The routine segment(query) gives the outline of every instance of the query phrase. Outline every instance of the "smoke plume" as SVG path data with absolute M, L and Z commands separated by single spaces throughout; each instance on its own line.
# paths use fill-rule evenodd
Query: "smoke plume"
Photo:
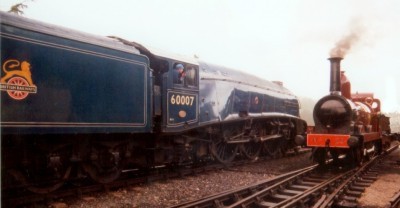
M 344 58 L 344 57 L 351 49 L 355 44 L 359 42 L 361 38 L 365 31 L 364 27 L 359 20 L 353 20 L 350 24 L 350 30 L 348 34 L 346 35 L 336 43 L 334 48 L 330 50 L 330 57 L 340 57 Z

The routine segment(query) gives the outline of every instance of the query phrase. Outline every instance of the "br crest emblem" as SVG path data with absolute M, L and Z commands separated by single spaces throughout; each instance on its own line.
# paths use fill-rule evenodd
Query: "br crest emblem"
M 10 97 L 16 100 L 22 100 L 26 98 L 30 93 L 37 93 L 37 88 L 32 81 L 32 77 L 30 69 L 31 67 L 29 62 L 25 61 L 21 62 L 17 60 L 12 59 L 4 62 L 2 69 L 5 74 L 1 77 L 0 81 L 1 87 L 1 91 L 6 91 Z

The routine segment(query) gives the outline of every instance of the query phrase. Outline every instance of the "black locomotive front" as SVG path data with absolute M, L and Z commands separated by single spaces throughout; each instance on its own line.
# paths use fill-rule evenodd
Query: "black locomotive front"
M 329 133 L 348 134 L 350 130 L 349 126 L 352 122 L 353 112 L 352 103 L 342 96 L 336 95 L 328 95 L 319 100 L 316 104 L 314 108 L 313 115 L 315 123 L 315 133 Z

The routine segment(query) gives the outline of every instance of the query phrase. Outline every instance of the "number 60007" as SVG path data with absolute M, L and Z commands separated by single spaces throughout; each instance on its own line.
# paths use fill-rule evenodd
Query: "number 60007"
M 194 96 L 176 95 L 172 95 L 170 100 L 171 104 L 176 105 L 185 105 L 192 106 L 194 101 Z

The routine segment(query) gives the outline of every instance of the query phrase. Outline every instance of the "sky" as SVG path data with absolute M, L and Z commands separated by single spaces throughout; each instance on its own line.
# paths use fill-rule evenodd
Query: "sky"
M 101 36 L 113 35 L 176 54 L 192 57 L 196 55 L 202 60 L 247 72 L 270 81 L 282 81 L 286 87 L 298 96 L 311 98 L 316 100 L 329 93 L 329 75 L 330 65 L 327 59 L 339 44 L 342 48 L 344 58 L 341 65 L 352 84 L 352 92 L 374 92 L 375 98 L 381 99 L 383 112 L 400 112 L 400 0 L 338 0 L 332 1 L 310 0 L 159 0 L 115 0 L 111 1 L 99 0 L 0 0 L 0 10 L 7 11 L 14 4 L 24 2 L 28 7 L 23 10 L 25 17 Z

